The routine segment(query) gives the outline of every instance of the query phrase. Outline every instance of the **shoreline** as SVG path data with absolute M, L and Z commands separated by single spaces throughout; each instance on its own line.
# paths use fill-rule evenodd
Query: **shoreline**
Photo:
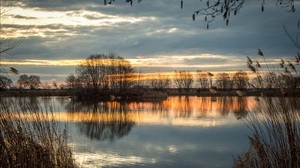
M 300 89 L 294 89 L 291 91 L 287 90 L 283 93 L 278 89 L 264 89 L 259 91 L 251 89 L 239 90 L 214 90 L 217 91 L 213 93 L 208 90 L 190 89 L 189 91 L 183 90 L 179 91 L 178 89 L 167 89 L 160 91 L 156 91 L 152 89 L 146 89 L 142 91 L 132 90 L 125 91 L 125 94 L 134 96 L 136 92 L 140 92 L 145 93 L 145 97 L 150 92 L 158 92 L 166 94 L 168 96 L 205 96 L 211 97 L 234 96 L 257 96 L 276 97 L 280 97 L 284 96 L 289 97 L 300 97 Z M 71 97 L 76 96 L 75 90 L 69 89 L 41 89 L 31 90 L 27 89 L 21 90 L 17 89 L 15 90 L 10 90 L 0 91 L 0 97 L 28 97 L 51 96 L 67 96 Z M 99 91 L 99 95 L 103 94 L 104 96 L 122 94 L 122 92 L 110 91 Z M 153 99 L 157 98 L 154 95 Z

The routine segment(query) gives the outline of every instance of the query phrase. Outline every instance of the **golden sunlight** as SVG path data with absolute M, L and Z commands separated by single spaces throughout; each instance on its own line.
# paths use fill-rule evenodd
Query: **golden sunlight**
M 199 127 L 213 127 L 233 124 L 239 119 L 248 113 L 252 109 L 257 106 L 257 102 L 250 98 L 240 97 L 170 97 L 161 103 L 149 103 L 145 102 L 143 103 L 133 102 L 129 103 L 124 107 L 118 102 L 115 101 L 106 103 L 112 109 L 107 111 L 101 111 L 101 104 L 92 107 L 97 108 L 90 111 L 54 112 L 54 115 L 45 115 L 39 116 L 39 113 L 30 114 L 20 114 L 10 115 L 9 117 L 18 119 L 33 120 L 39 119 L 40 120 L 52 120 L 63 122 L 95 122 L 112 123 L 110 122 L 133 123 L 143 125 L 170 125 L 174 126 Z M 117 109 L 126 109 L 126 111 L 114 111 Z M 231 117 L 230 113 L 235 114 Z

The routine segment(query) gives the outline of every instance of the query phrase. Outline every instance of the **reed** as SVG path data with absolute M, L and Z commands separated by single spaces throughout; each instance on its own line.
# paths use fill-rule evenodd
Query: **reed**
M 4 98 L 2 97 L 0 101 L 0 167 L 14 168 L 15 167 L 28 167 L 32 168 L 39 167 L 56 168 L 60 167 L 67 168 L 73 168 L 77 166 L 73 158 L 72 153 L 67 144 L 67 133 L 66 126 L 62 126 L 51 119 L 54 114 L 51 107 L 43 108 L 36 104 L 25 101 L 25 98 L 21 98 L 13 103 L 12 98 Z M 24 116 L 29 116 L 29 118 L 24 119 Z
M 254 67 L 252 63 L 253 61 L 248 57 L 247 65 L 252 72 L 256 74 L 259 80 L 258 87 L 262 88 L 264 85 L 262 81 L 266 81 L 266 79 L 260 78 L 266 74 L 277 73 L 274 77 L 271 82 L 275 83 L 281 90 L 281 95 L 277 97 L 266 97 L 262 96 L 257 99 L 258 103 L 258 108 L 253 109 L 253 113 L 249 114 L 247 118 L 244 119 L 248 127 L 252 130 L 252 134 L 249 138 L 250 142 L 250 146 L 249 150 L 237 158 L 234 163 L 234 167 L 239 168 L 263 168 L 280 167 L 295 168 L 300 167 L 300 97 L 294 95 L 298 88 L 297 79 L 299 79 L 299 75 L 295 67 L 291 62 L 285 63 L 282 58 L 280 64 L 279 62 L 280 68 L 284 71 L 276 71 L 271 69 L 267 66 L 265 74 L 260 66 Z M 268 64 L 261 50 L 258 50 L 258 55 L 262 57 L 266 65 Z M 287 83 L 282 79 L 288 79 L 295 82 L 293 85 L 286 85 Z M 260 94 L 264 96 L 264 93 Z
M 242 167 L 256 168 L 265 167 L 290 167 L 295 168 L 300 167 L 300 111 L 299 98 L 292 98 L 280 97 L 274 98 L 266 97 L 258 98 L 259 102 L 259 108 L 256 109 L 245 119 L 247 124 L 254 134 L 249 137 L 250 141 L 250 147 L 248 151 L 237 158 L 233 167 L 241 168 Z

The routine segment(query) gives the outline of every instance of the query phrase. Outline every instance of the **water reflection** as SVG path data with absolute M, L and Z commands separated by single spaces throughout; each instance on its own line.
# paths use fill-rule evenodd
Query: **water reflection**
M 128 135 L 134 125 L 134 123 L 132 120 L 128 119 L 128 115 L 126 114 L 129 110 L 127 103 L 109 102 L 100 102 L 96 103 L 86 102 L 70 102 L 66 107 L 67 111 L 77 114 L 84 112 L 86 117 L 86 119 L 81 122 L 77 122 L 76 125 L 79 131 L 86 135 L 88 137 L 92 139 L 101 140 L 99 141 L 108 140 L 113 141 L 121 138 Z
M 236 119 L 240 119 L 247 116 L 249 110 L 254 103 L 245 97 L 201 97 L 177 96 L 175 97 L 170 97 L 166 100 L 161 102 L 119 102 L 115 101 L 91 103 L 92 102 L 77 102 L 71 101 L 65 105 L 68 121 L 74 121 L 79 131 L 89 138 L 102 141 L 107 140 L 113 141 L 121 138 L 129 134 L 133 127 L 137 124 L 149 124 L 183 126 L 196 126 L 209 127 L 230 124 L 231 120 L 226 118 L 232 111 Z

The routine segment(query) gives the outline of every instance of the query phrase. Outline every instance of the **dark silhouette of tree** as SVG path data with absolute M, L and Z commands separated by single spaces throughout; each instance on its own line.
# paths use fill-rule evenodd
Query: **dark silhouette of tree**
M 220 89 L 231 89 L 232 85 L 232 84 L 229 74 L 225 73 L 218 73 L 216 76 L 216 87 Z
M 196 75 L 196 79 L 197 85 L 199 89 L 208 89 L 209 87 L 209 76 L 207 72 L 202 72 L 204 71 L 197 70 Z
M 246 89 L 248 87 L 249 79 L 248 74 L 246 72 L 242 71 L 240 71 L 236 72 L 233 76 L 232 80 L 233 84 L 233 88 L 238 89 Z
M 4 54 L 6 54 L 11 50 L 18 46 L 24 39 L 24 37 L 18 38 L 10 38 L 9 35 L 14 33 L 11 29 L 7 29 L 3 23 L 4 19 L 6 18 L 5 16 L 7 12 L 8 11 L 20 1 L 18 0 L 0 0 L 0 42 L 0 68 L 6 73 L 8 72 L 5 68 L 1 63 L 2 58 L 3 60 Z M 12 73 L 17 74 L 18 74 L 18 72 L 14 67 L 10 67 L 9 69 Z M 1 75 L 2 71 L 0 71 L 0 73 Z
M 27 75 L 26 74 L 22 74 L 24 75 L 19 76 L 19 78 L 17 82 L 19 86 L 19 88 L 20 88 L 24 89 L 29 87 L 29 80 Z
M 192 21 L 196 21 L 198 17 L 201 17 L 197 20 L 204 20 L 206 24 L 206 28 L 209 29 L 210 23 L 214 21 L 217 17 L 222 17 L 224 21 L 226 26 L 228 26 L 230 21 L 230 18 L 237 15 L 243 7 L 243 6 L 246 1 L 247 0 L 208 0 L 204 1 L 200 0 L 200 4 L 199 5 L 200 9 L 193 12 L 192 15 Z M 276 5 L 278 5 L 288 9 L 288 12 L 295 12 L 295 0 L 275 0 Z M 295 46 L 299 49 L 300 49 L 300 47 L 299 42 L 297 38 L 292 38 L 292 37 L 287 30 L 285 26 L 284 25 L 284 29 L 287 34 Z M 265 10 L 265 1 L 267 0 L 260 0 L 260 3 L 258 0 L 258 4 L 260 4 L 261 11 L 262 12 L 266 11 Z M 183 8 L 183 0 L 181 0 L 181 8 Z M 298 22 L 298 26 L 300 29 L 300 19 Z
M 81 78 L 82 79 L 80 79 L 73 74 L 69 74 L 71 75 L 68 75 L 65 82 L 66 82 L 66 88 L 71 89 L 82 88 L 82 83 L 81 85 L 80 80 L 81 82 L 85 81 L 85 80 Z
M 130 62 L 121 57 L 117 56 L 114 54 L 104 55 L 106 54 L 100 54 L 98 55 L 92 55 L 81 62 L 77 69 L 78 75 L 78 82 L 85 85 L 88 88 L 92 88 L 96 90 L 101 89 L 105 89 L 122 90 L 130 88 L 134 83 L 134 70 L 131 66 Z
M 41 84 L 40 77 L 35 75 L 30 75 L 29 78 L 29 85 L 30 89 L 37 89 L 40 85 Z
M 162 90 L 170 87 L 171 83 L 171 79 L 166 75 L 162 75 L 158 73 L 157 76 L 156 76 L 152 79 L 150 79 L 150 84 L 151 88 L 153 88 L 157 90 Z
M 184 89 L 187 91 L 189 91 L 192 86 L 193 82 L 194 82 L 193 77 L 193 76 L 190 72 L 186 71 L 175 71 L 174 74 L 174 83 L 175 85 L 179 90 Z
M 212 88 L 213 86 L 212 77 L 213 79 L 213 76 L 215 75 L 210 72 L 208 72 L 209 79 L 210 83 L 210 86 L 208 87 Z
M 0 90 L 4 90 L 9 88 L 12 84 L 12 80 L 9 78 L 5 76 L 0 75 Z
M 26 74 L 22 74 L 24 75 L 19 76 L 19 78 L 17 82 L 19 86 L 19 88 L 26 89 L 26 88 L 29 89 L 27 88 L 32 89 L 37 89 L 40 85 L 41 84 L 40 77 L 35 75 L 30 75 L 29 78 Z
M 278 85 L 277 78 L 277 74 L 273 72 L 270 72 L 266 74 L 263 79 L 264 80 L 265 88 L 271 89 L 272 88 L 276 88 Z
M 209 24 L 214 21 L 217 17 L 222 17 L 224 21 L 226 26 L 228 26 L 229 25 L 230 17 L 237 15 L 243 7 L 243 6 L 246 1 L 247 0 L 202 0 L 193 2 L 186 0 L 180 0 L 180 6 L 181 10 L 184 6 L 185 1 L 186 2 L 190 3 L 194 3 L 194 6 L 199 6 L 199 9 L 193 12 L 190 13 L 192 13 L 191 18 L 193 21 L 200 20 L 204 20 L 206 24 L 207 29 L 209 29 Z M 288 9 L 289 12 L 295 12 L 295 0 L 275 0 L 275 4 L 281 6 Z M 267 0 L 261 0 L 257 1 L 260 6 L 261 10 L 261 12 L 264 12 L 266 7 L 265 2 Z M 112 4 L 115 0 L 104 0 L 104 5 Z M 132 7 L 133 3 L 133 0 L 127 0 L 124 2 L 129 3 Z M 138 0 L 139 3 L 142 0 Z M 300 25 L 300 21 L 298 24 Z
M 207 29 L 209 29 L 209 24 L 214 21 L 216 17 L 222 17 L 227 27 L 229 24 L 230 17 L 237 15 L 243 7 L 243 6 L 246 1 L 247 0 L 208 0 L 204 1 L 200 0 L 201 4 L 198 4 L 201 8 L 193 13 L 192 16 L 193 21 L 195 21 L 198 16 L 203 18 L 207 25 Z M 276 5 L 279 5 L 289 9 L 288 11 L 291 12 L 295 12 L 295 0 L 274 0 L 276 1 Z M 261 12 L 264 12 L 265 8 L 265 0 L 260 0 L 261 10 Z

